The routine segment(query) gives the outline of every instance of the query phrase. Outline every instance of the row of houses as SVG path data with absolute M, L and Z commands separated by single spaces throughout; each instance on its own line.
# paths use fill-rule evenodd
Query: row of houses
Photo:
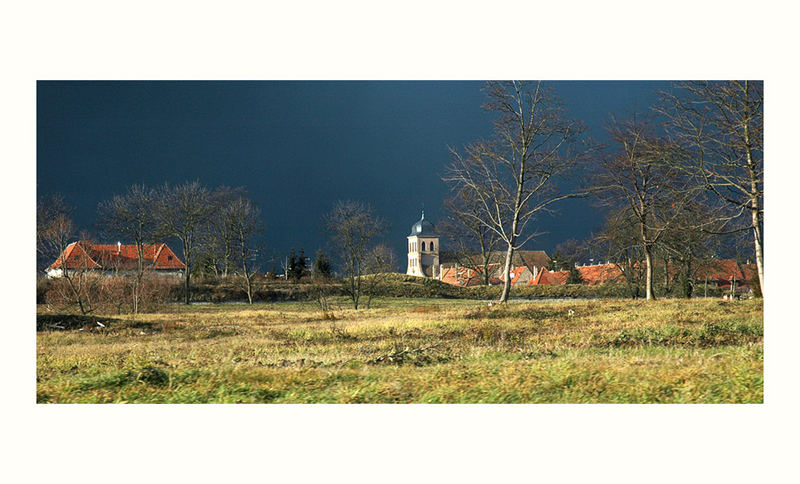
M 88 270 L 112 273 L 137 270 L 138 264 L 137 245 L 109 244 L 94 244 L 90 241 L 82 240 L 68 245 L 57 260 L 46 269 L 47 277 L 61 277 L 65 267 L 69 270 Z M 510 282 L 512 286 L 523 285 L 565 285 L 570 271 L 549 271 L 550 258 L 545 251 L 515 251 L 510 269 Z M 717 259 L 700 264 L 695 276 L 697 282 L 728 289 L 748 289 L 757 277 L 756 264 L 743 264 L 731 259 Z M 444 259 L 434 276 L 439 280 L 457 286 L 475 286 L 484 284 L 483 267 L 474 257 L 468 258 L 462 257 L 460 262 L 450 254 L 443 254 Z M 146 269 L 163 274 L 182 274 L 186 267 L 166 243 L 143 245 L 143 257 Z M 626 282 L 622 267 L 612 263 L 576 266 L 584 284 L 591 285 Z M 488 281 L 491 286 L 505 283 L 504 264 L 505 253 L 495 252 L 489 255 Z M 670 278 L 676 277 L 678 272 L 676 267 L 670 267 Z
M 698 264 L 698 269 L 695 273 L 695 282 L 728 289 L 748 289 L 757 277 L 757 269 L 755 264 L 743 264 L 731 259 L 716 259 Z M 550 271 L 546 268 L 551 260 L 544 251 L 519 251 L 512 260 L 510 271 L 510 285 L 546 285 L 550 284 L 565 285 L 569 275 L 568 270 Z M 482 264 L 475 264 L 474 259 L 465 263 L 451 262 L 442 264 L 438 279 L 447 283 L 460 286 L 475 286 L 484 284 L 483 269 Z M 626 282 L 621 265 L 612 263 L 575 266 L 584 284 L 591 285 Z M 505 284 L 504 263 L 493 262 L 488 265 L 489 285 Z M 678 273 L 677 267 L 669 266 L 670 278 L 676 277 Z M 490 260 L 500 260 L 502 253 L 491 254 Z

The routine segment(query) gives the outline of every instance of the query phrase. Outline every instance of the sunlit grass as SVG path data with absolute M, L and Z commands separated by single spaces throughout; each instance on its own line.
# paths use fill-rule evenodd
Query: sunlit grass
M 646 301 L 562 301 L 493 305 L 478 301 L 388 298 L 376 301 L 371 310 L 350 310 L 343 299 L 332 313 L 322 313 L 311 303 L 171 306 L 156 314 L 105 316 L 103 329 L 89 320 L 84 328 L 38 332 L 37 342 L 37 401 L 44 402 L 232 403 L 237 402 L 306 403 L 338 402 L 547 403 L 624 402 L 722 403 L 763 402 L 763 309 L 761 301 L 676 300 Z

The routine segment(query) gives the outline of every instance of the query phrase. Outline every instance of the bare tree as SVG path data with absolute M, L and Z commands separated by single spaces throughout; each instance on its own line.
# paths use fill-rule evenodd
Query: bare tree
M 396 258 L 393 250 L 386 245 L 380 244 L 368 252 L 366 259 L 366 274 L 364 284 L 364 291 L 367 296 L 367 309 L 371 308 L 371 303 L 374 298 L 386 284 L 389 274 L 394 271 L 397 264 Z
M 311 278 L 312 286 L 312 291 L 319 306 L 324 315 L 328 315 L 331 307 L 328 297 L 335 289 L 335 281 L 333 277 L 331 264 L 327 256 L 325 256 L 321 250 L 318 250 L 316 256 Z
M 115 195 L 112 199 L 99 204 L 98 209 L 100 224 L 106 233 L 111 234 L 133 241 L 137 251 L 137 265 L 132 287 L 132 307 L 134 313 L 138 313 L 142 297 L 142 281 L 145 273 L 146 265 L 144 254 L 145 244 L 155 242 L 157 228 L 156 211 L 156 195 L 154 190 L 143 185 L 131 185 L 123 195 Z
M 157 208 L 155 212 L 159 227 L 160 235 L 180 239 L 185 266 L 184 273 L 185 304 L 190 304 L 190 276 L 194 267 L 199 243 L 206 228 L 213 209 L 212 201 L 208 189 L 201 185 L 197 180 L 172 187 L 166 184 L 157 189 Z
M 71 244 L 59 256 L 56 262 L 56 266 L 60 271 L 60 277 L 54 281 L 54 291 L 59 301 L 77 305 L 83 315 L 93 312 L 99 295 L 98 289 L 104 280 L 104 276 L 101 265 L 92 258 L 91 242 L 86 241 L 81 241 Z
M 584 241 L 582 242 L 575 239 L 568 239 L 555 246 L 552 259 L 558 254 L 561 258 L 563 262 L 567 262 L 573 266 L 578 262 L 587 260 L 591 258 L 590 262 L 595 260 L 589 253 L 589 249 Z M 598 257 L 597 262 L 601 261 Z
M 489 219 L 482 211 L 484 206 L 475 196 L 473 192 L 465 187 L 461 187 L 453 197 L 445 200 L 443 204 L 445 216 L 443 221 L 438 226 L 439 231 L 449 242 L 452 248 L 452 254 L 459 264 L 475 269 L 477 264 L 476 255 L 479 257 L 480 269 L 483 285 L 489 285 L 489 266 L 492 254 L 499 240 L 495 232 L 480 221 Z
M 386 223 L 375 215 L 372 208 L 366 204 L 354 201 L 338 201 L 324 219 L 325 225 L 334 246 L 338 249 L 345 278 L 343 289 L 352 301 L 354 308 L 358 309 L 359 301 L 363 293 L 363 276 L 367 270 L 367 256 L 376 237 L 385 230 Z
M 242 187 L 233 188 L 226 186 L 220 186 L 210 193 L 210 202 L 214 207 L 211 212 L 198 248 L 198 268 L 207 274 L 212 274 L 217 277 L 227 277 L 231 271 L 240 265 L 237 245 L 235 241 L 236 235 L 233 227 L 228 219 L 226 212 L 226 207 L 239 200 L 249 199 L 246 190 Z
M 223 216 L 227 221 L 228 229 L 232 234 L 231 240 L 240 270 L 236 270 L 238 278 L 242 283 L 247 295 L 249 304 L 253 304 L 253 278 L 258 270 L 252 261 L 257 254 L 252 241 L 262 229 L 260 214 L 260 209 L 249 200 L 244 198 L 238 198 L 223 205 L 221 212 Z
M 484 108 L 495 115 L 493 139 L 480 141 L 467 146 L 463 155 L 452 149 L 453 161 L 443 178 L 456 190 L 467 190 L 482 206 L 482 210 L 472 217 L 497 235 L 506 245 L 504 288 L 500 297 L 501 302 L 507 301 L 510 291 L 510 268 L 514 251 L 520 248 L 535 235 L 528 225 L 537 215 L 550 209 L 552 204 L 564 199 L 583 195 L 578 192 L 561 193 L 558 182 L 560 177 L 570 173 L 589 151 L 582 139 L 584 128 L 579 122 L 567 119 L 557 98 L 539 82 L 533 83 L 510 81 L 506 82 L 488 82 L 485 88 L 489 99 Z
M 695 281 L 700 270 L 707 268 L 719 241 L 719 237 L 713 236 L 711 232 L 719 229 L 725 222 L 724 217 L 721 221 L 714 210 L 703 203 L 702 195 L 699 198 L 683 207 L 682 212 L 662 238 L 658 248 L 664 260 L 665 292 L 670 292 L 670 272 L 680 280 L 681 295 L 688 298 L 692 296 Z M 716 221 L 718 226 L 709 225 L 709 221 Z M 674 264 L 674 268 L 669 267 Z
M 622 209 L 627 215 L 628 220 L 634 223 L 645 261 L 646 300 L 655 299 L 655 294 L 653 281 L 655 248 L 662 238 L 677 222 L 683 210 L 696 196 L 696 192 L 673 160 L 674 148 L 655 135 L 650 125 L 635 118 L 624 123 L 613 120 L 609 128 L 610 137 L 618 147 L 616 151 L 598 159 L 595 174 L 595 188 L 597 196 L 605 204 Z
M 38 198 L 37 203 L 37 254 L 43 260 L 51 262 L 60 273 L 60 279 L 54 283 L 53 290 L 61 301 L 77 305 L 82 314 L 88 314 L 94 310 L 92 296 L 99 280 L 99 274 L 90 274 L 96 264 L 84 249 L 85 245 L 75 241 L 72 251 L 68 254 L 67 250 L 76 232 L 71 216 L 72 209 L 60 194 L 51 194 Z
M 68 205 L 60 194 L 50 194 L 38 197 L 37 204 L 37 255 L 43 268 L 48 266 L 61 256 L 63 252 L 75 235 L 76 230 L 71 217 L 72 207 Z
M 663 93 L 663 101 L 657 111 L 669 118 L 668 133 L 682 149 L 683 162 L 690 173 L 701 181 L 702 185 L 730 209 L 729 218 L 733 225 L 746 216 L 746 228 L 752 232 L 755 256 L 759 280 L 763 291 L 763 175 L 763 81 L 703 81 L 678 83 L 675 92 Z

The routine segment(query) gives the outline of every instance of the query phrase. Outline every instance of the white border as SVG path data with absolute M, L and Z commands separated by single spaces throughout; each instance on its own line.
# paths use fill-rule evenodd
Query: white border
M 796 13 L 761 2 L 682 0 L 652 4 L 636 1 L 535 4 L 531 2 L 295 2 L 147 2 L 130 3 L 90 2 L 17 2 L 5 8 L 2 35 L 5 73 L 2 92 L 3 213 L 7 230 L 3 239 L 5 323 L 2 354 L 4 429 L 2 474 L 15 480 L 229 482 L 251 479 L 278 481 L 390 481 L 501 482 L 515 480 L 574 482 L 775 481 L 779 475 L 791 476 L 797 430 L 795 373 L 798 318 L 790 292 L 794 287 L 797 160 Z M 477 406 L 35 406 L 35 338 L 32 328 L 35 183 L 35 80 L 42 79 L 478 79 L 511 77 L 555 79 L 635 79 L 750 78 L 766 80 L 767 214 L 766 404 L 762 405 L 676 406 L 601 405 Z

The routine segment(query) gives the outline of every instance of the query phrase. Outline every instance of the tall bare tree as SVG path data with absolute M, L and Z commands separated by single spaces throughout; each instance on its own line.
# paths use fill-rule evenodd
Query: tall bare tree
M 156 216 L 156 197 L 155 190 L 141 185 L 131 185 L 123 195 L 115 195 L 112 199 L 99 203 L 98 210 L 100 225 L 107 234 L 114 235 L 131 241 L 135 244 L 137 251 L 137 265 L 132 287 L 132 306 L 134 314 L 138 312 L 142 296 L 141 288 L 146 266 L 144 251 L 145 244 L 155 242 L 158 227 Z
M 237 198 L 226 203 L 222 207 L 221 213 L 227 221 L 232 236 L 231 241 L 234 248 L 239 268 L 236 272 L 246 292 L 249 304 L 253 304 L 253 277 L 258 270 L 252 261 L 257 255 L 253 240 L 262 229 L 260 210 L 249 200 L 245 198 Z
M 584 127 L 578 122 L 567 118 L 559 100 L 540 82 L 488 82 L 485 88 L 488 98 L 484 108 L 495 115 L 493 137 L 486 141 L 479 141 L 466 146 L 464 155 L 452 149 L 453 160 L 443 179 L 456 190 L 468 190 L 482 206 L 482 210 L 473 216 L 475 220 L 494 232 L 506 246 L 504 287 L 499 301 L 507 301 L 510 291 L 510 268 L 514 251 L 520 248 L 535 235 L 528 224 L 539 214 L 552 208 L 552 204 L 565 199 L 582 195 L 577 191 L 562 193 L 559 189 L 559 178 L 568 174 L 585 158 L 589 150 L 582 138 Z
M 68 260 L 66 250 L 77 232 L 71 217 L 73 208 L 65 202 L 64 198 L 59 194 L 51 194 L 40 197 L 37 201 L 37 255 L 49 264 L 55 263 L 59 266 L 61 278 L 54 286 L 54 290 L 58 295 L 58 299 L 77 305 L 82 314 L 88 314 L 94 310 L 92 296 L 100 278 L 99 274 L 91 274 L 91 260 L 83 249 L 83 245 L 76 246 Z
M 646 300 L 655 299 L 653 278 L 655 247 L 677 222 L 685 207 L 696 198 L 696 192 L 682 170 L 674 162 L 674 149 L 662 139 L 658 139 L 649 123 L 634 118 L 629 121 L 618 122 L 614 119 L 608 129 L 613 142 L 617 147 L 616 151 L 599 158 L 594 172 L 596 194 L 604 203 L 622 210 L 621 217 L 634 225 L 645 261 Z
M 195 180 L 174 186 L 164 185 L 157 190 L 157 208 L 155 212 L 159 227 L 160 235 L 177 238 L 181 243 L 185 266 L 184 273 L 185 304 L 190 304 L 190 278 L 197 254 L 197 249 L 207 225 L 213 209 L 212 200 L 208 189 Z
M 206 228 L 203 233 L 198 255 L 198 266 L 202 265 L 203 272 L 212 274 L 217 277 L 227 277 L 230 271 L 235 270 L 240 264 L 237 244 L 235 240 L 237 236 L 225 210 L 238 201 L 248 200 L 247 191 L 242 187 L 233 188 L 226 186 L 219 186 L 210 193 L 211 203 L 215 208 L 211 211 Z
M 324 222 L 333 244 L 338 250 L 345 279 L 343 287 L 344 291 L 350 298 L 356 310 L 359 306 L 359 301 L 363 293 L 363 277 L 367 270 L 367 257 L 377 236 L 384 232 L 386 227 L 385 221 L 375 215 L 372 207 L 365 203 L 353 201 L 338 201 L 330 212 L 324 217 Z
M 674 91 L 665 93 L 658 111 L 669 119 L 668 132 L 681 147 L 684 163 L 689 172 L 700 180 L 702 185 L 730 209 L 729 219 L 734 223 L 746 218 L 745 227 L 752 232 L 753 242 L 759 280 L 762 290 L 764 281 L 763 256 L 763 187 L 764 183 L 763 152 L 763 81 L 702 81 L 678 83 Z

